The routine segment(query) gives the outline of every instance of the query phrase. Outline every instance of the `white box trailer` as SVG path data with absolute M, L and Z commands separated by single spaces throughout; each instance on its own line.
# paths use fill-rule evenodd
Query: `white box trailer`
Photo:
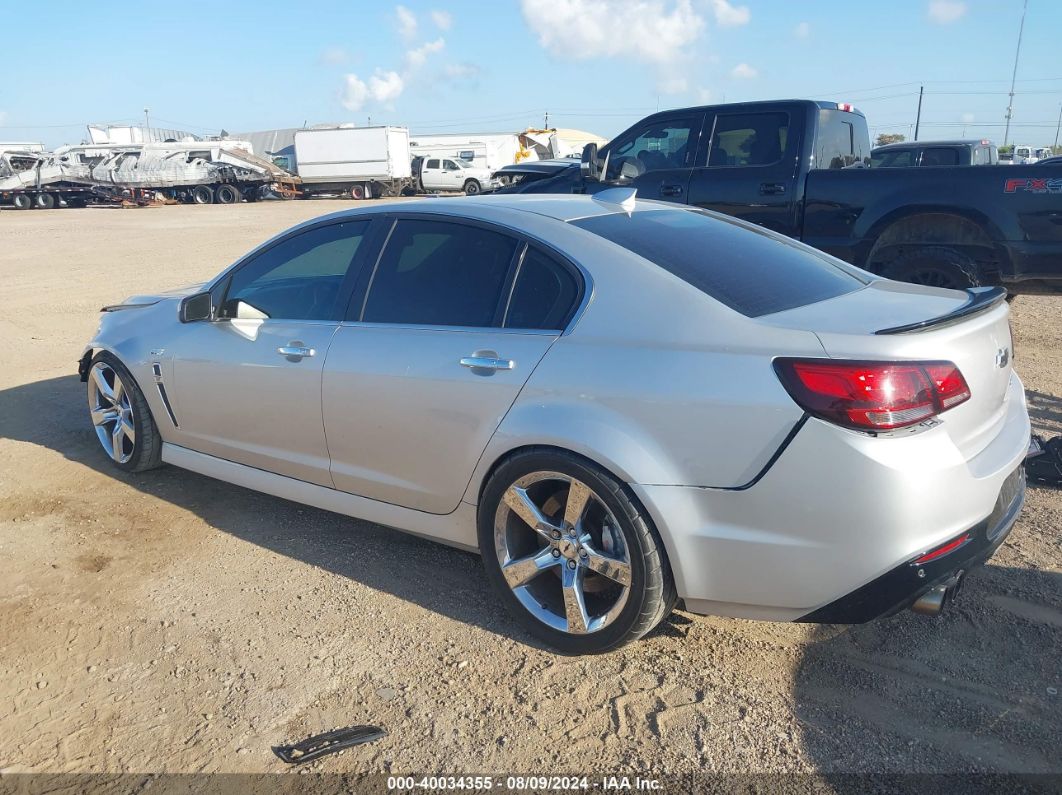
M 494 171 L 504 166 L 517 162 L 517 156 L 521 149 L 519 135 L 514 133 L 484 133 L 474 134 L 452 133 L 429 135 L 415 135 L 410 138 L 411 153 L 414 157 L 419 156 L 426 158 L 455 158 L 465 160 L 476 166 Z
M 295 134 L 295 157 L 304 195 L 344 193 L 355 199 L 376 198 L 386 195 L 398 195 L 411 189 L 411 160 L 408 128 L 382 126 L 378 127 L 352 127 L 300 129 Z

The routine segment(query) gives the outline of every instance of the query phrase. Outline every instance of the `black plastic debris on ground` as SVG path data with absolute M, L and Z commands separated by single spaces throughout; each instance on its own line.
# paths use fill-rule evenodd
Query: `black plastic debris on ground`
M 308 738 L 295 744 L 275 746 L 271 750 L 284 762 L 290 764 L 301 764 L 350 747 L 378 740 L 386 736 L 387 732 L 380 727 L 360 725 L 325 732 Z
M 1031 451 L 1025 462 L 1026 473 L 1028 481 L 1039 484 L 1062 488 L 1062 436 L 1056 436 L 1046 441 L 1038 436 L 1032 436 L 1033 442 L 1039 450 L 1035 452 Z

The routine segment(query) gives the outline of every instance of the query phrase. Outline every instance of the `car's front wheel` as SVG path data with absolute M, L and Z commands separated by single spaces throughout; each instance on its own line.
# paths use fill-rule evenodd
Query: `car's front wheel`
M 118 468 L 126 471 L 139 472 L 158 467 L 161 462 L 161 438 L 143 394 L 130 373 L 114 355 L 102 350 L 92 359 L 87 380 L 88 406 L 93 427 L 104 451 Z
M 676 604 L 675 588 L 661 541 L 628 490 L 604 470 L 573 454 L 552 450 L 532 450 L 517 454 L 499 466 L 486 485 L 480 505 L 478 525 L 480 550 L 492 585 L 520 623 L 534 635 L 560 651 L 579 654 L 605 652 L 642 637 L 663 620 Z

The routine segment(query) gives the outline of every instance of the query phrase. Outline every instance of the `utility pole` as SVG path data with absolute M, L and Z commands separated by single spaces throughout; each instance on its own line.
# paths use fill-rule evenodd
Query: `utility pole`
M 1011 86 L 1009 94 L 1009 100 L 1006 117 L 1006 123 L 1003 145 L 1004 147 L 1008 144 L 1009 130 L 1012 117 L 1013 98 L 1020 53 L 1025 18 L 1028 0 L 1024 0 L 1015 57 Z
M 921 115 L 924 86 L 920 86 L 918 105 L 916 119 L 914 134 L 914 141 L 918 141 L 919 130 L 920 126 L 920 119 Z
M 149 108 L 145 107 L 144 110 L 145 121 L 144 140 L 145 143 L 148 142 L 149 132 L 150 127 L 149 118 Z
M 549 129 L 549 113 L 547 110 L 544 115 L 544 121 L 543 128 L 545 129 Z
M 1056 134 L 1054 142 L 1053 149 L 1058 149 L 1059 135 L 1060 129 L 1062 129 L 1062 104 L 1060 104 L 1060 107 L 1058 123 L 1056 125 Z

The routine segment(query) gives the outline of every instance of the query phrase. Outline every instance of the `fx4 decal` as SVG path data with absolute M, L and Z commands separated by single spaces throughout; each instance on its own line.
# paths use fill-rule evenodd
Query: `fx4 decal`
M 1010 178 L 1005 181 L 1004 192 L 1010 194 L 1022 191 L 1042 194 L 1046 193 L 1055 194 L 1062 194 L 1062 178 Z

